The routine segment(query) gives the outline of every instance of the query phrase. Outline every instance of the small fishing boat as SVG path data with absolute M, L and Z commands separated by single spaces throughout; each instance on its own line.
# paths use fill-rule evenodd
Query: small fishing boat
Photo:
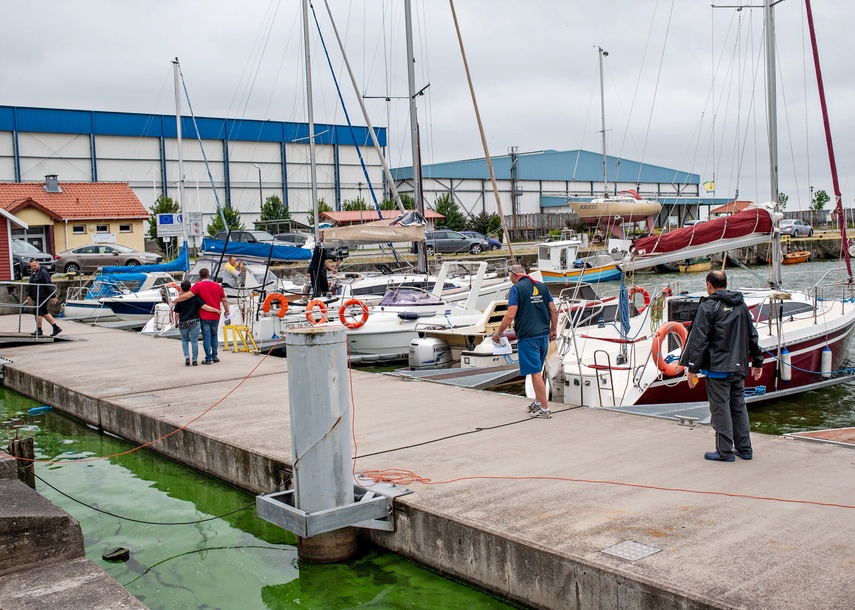
M 782 264 L 786 265 L 802 263 L 810 260 L 811 253 L 808 251 L 797 251 L 788 253 L 783 256 Z
M 174 278 L 167 272 L 128 272 L 120 274 L 101 273 L 97 275 L 91 283 L 77 286 L 71 286 L 68 291 L 68 296 L 62 307 L 62 318 L 91 322 L 100 322 L 118 320 L 117 316 L 102 299 L 124 296 L 152 290 L 158 290 L 163 286 L 175 282 Z
M 562 241 L 539 243 L 538 248 L 538 258 L 535 270 L 539 271 L 545 283 L 551 283 L 558 282 L 566 284 L 575 283 L 582 281 L 590 283 L 619 279 L 623 274 L 617 262 L 613 256 L 604 252 L 582 257 L 577 253 L 582 243 L 579 239 L 571 239 Z
M 690 259 L 678 264 L 678 268 L 681 273 L 685 273 L 706 272 L 712 270 L 712 263 L 711 259 L 707 257 Z

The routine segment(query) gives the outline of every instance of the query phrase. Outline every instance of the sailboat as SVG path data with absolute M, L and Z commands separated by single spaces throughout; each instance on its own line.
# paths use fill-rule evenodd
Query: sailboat
M 691 390 L 678 359 L 703 293 L 672 295 L 669 288 L 651 296 L 653 301 L 641 313 L 618 324 L 580 330 L 564 317 L 560 323 L 558 363 L 548 365 L 555 400 L 570 405 L 617 409 L 666 417 L 695 417 L 705 422 L 709 417 L 708 403 L 701 400 L 704 388 Z M 841 282 L 827 281 L 831 271 L 807 290 L 785 290 L 781 282 L 780 257 L 775 257 L 771 286 L 755 290 L 741 290 L 756 325 L 765 360 L 760 380 L 746 379 L 746 402 L 750 404 L 855 380 L 855 369 L 845 368 L 851 335 L 855 324 L 854 290 L 848 252 L 844 252 L 850 278 Z M 771 193 L 776 203 L 759 206 L 728 217 L 636 241 L 634 250 L 620 264 L 627 271 L 703 256 L 740 247 L 772 241 L 774 252 L 780 249 L 778 198 L 773 0 L 766 0 L 767 113 L 770 130 L 769 146 Z M 830 134 L 826 131 L 836 195 L 838 193 Z M 838 213 L 842 216 L 842 201 L 838 194 Z M 821 72 L 816 61 L 817 75 L 821 91 Z M 814 36 L 808 1 L 809 28 Z

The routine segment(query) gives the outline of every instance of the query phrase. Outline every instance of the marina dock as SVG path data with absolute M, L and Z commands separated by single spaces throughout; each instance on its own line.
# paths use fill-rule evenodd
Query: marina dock
M 528 418 L 525 398 L 352 370 L 356 472 L 397 470 L 415 477 L 401 483 L 415 492 L 395 500 L 395 532 L 364 531 L 364 536 L 377 545 L 520 604 L 538 608 L 774 609 L 853 608 L 855 601 L 851 578 L 855 564 L 855 487 L 852 483 L 855 455 L 850 447 L 753 434 L 754 460 L 725 463 L 704 461 L 703 453 L 714 448 L 713 429 L 613 411 L 554 407 L 552 420 Z M 63 341 L 5 347 L 4 385 L 135 443 L 253 493 L 268 493 L 287 483 L 291 471 L 287 359 L 220 351 L 220 364 L 185 368 L 179 341 L 64 321 Z M 17 329 L 17 317 L 0 317 L 0 332 Z

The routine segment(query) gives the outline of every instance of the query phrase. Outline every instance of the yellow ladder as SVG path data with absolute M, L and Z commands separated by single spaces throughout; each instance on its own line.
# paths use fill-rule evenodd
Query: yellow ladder
M 233 352 L 259 352 L 258 348 L 248 327 L 244 325 L 225 325 L 223 328 L 223 334 L 225 350 L 229 350 L 230 339 L 233 343 Z M 251 343 L 252 349 L 249 348 Z

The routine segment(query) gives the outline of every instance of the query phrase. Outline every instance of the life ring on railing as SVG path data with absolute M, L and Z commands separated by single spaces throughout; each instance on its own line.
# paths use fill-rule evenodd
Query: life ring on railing
M 656 332 L 652 340 L 651 355 L 659 370 L 664 374 L 668 376 L 676 376 L 681 375 L 685 367 L 679 365 L 678 361 L 670 362 L 666 362 L 666 353 L 663 353 L 662 345 L 667 335 L 671 334 L 675 334 L 679 340 L 681 350 L 685 347 L 688 335 L 688 332 L 684 326 L 677 322 L 671 321 L 661 326 Z
M 363 326 L 369 318 L 369 310 L 367 305 L 358 299 L 353 298 L 346 301 L 338 310 L 339 319 L 344 326 L 349 329 L 357 329 Z M 357 307 L 357 306 L 361 308 L 362 312 L 361 318 L 348 319 L 347 314 L 350 307 Z
M 277 315 L 280 318 L 284 317 L 288 310 L 288 304 L 287 299 L 283 293 L 271 292 L 265 299 L 262 306 L 262 311 L 266 313 L 270 312 L 272 302 L 277 301 L 279 304 L 279 309 Z
M 642 307 L 637 309 L 638 313 L 640 314 L 644 312 L 650 304 L 651 302 L 650 296 L 647 290 L 640 286 L 634 286 L 629 289 L 628 293 L 631 304 L 633 301 L 633 295 L 637 293 L 642 294 L 643 298 L 643 303 Z
M 314 299 L 307 304 L 305 315 L 307 320 L 313 325 L 322 324 L 328 322 L 326 315 L 328 310 L 324 302 L 319 299 Z M 320 319 L 316 319 L 314 315 L 314 309 L 317 307 L 321 315 Z

